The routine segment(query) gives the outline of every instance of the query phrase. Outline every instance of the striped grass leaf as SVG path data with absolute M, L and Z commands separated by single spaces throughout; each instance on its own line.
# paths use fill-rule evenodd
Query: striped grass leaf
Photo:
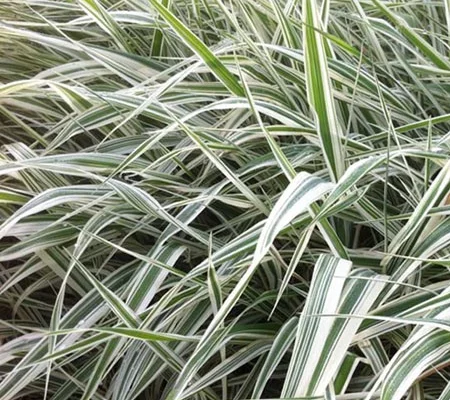
M 253 390 L 252 398 L 260 398 L 265 386 L 279 363 L 294 341 L 296 333 L 296 328 L 298 324 L 298 317 L 293 317 L 281 328 L 272 344 L 271 348 L 266 358 L 259 374 Z
M 333 383 L 333 379 L 339 368 L 345 359 L 347 350 L 351 343 L 353 338 L 361 323 L 361 319 L 352 319 L 351 317 L 347 319 L 335 319 L 322 350 L 321 358 L 318 364 L 320 367 L 315 369 L 314 373 L 308 386 L 307 393 L 318 395 L 325 392 L 327 386 Z M 375 275 L 371 270 L 356 270 L 348 275 L 349 282 L 344 289 L 338 312 L 347 315 L 365 315 L 370 309 L 385 285 L 384 280 L 385 277 L 381 275 Z
M 313 112 L 317 122 L 317 129 L 329 171 L 333 181 L 337 181 L 343 173 L 345 169 L 344 158 L 344 150 L 341 143 L 342 131 L 337 115 L 335 107 L 331 81 L 328 72 L 325 39 L 316 29 L 320 29 L 319 17 L 316 3 L 305 0 L 303 3 L 304 27 L 303 27 L 305 62 L 305 71 L 307 86 L 308 99 L 313 108 Z
M 380 10 L 395 26 L 406 38 L 412 44 L 418 48 L 437 66 L 443 69 L 449 70 L 450 64 L 448 60 L 443 56 L 436 51 L 429 43 L 420 36 L 414 32 L 404 19 L 397 15 L 393 12 L 382 2 L 378 0 L 372 0 L 373 2 Z
M 396 354 L 396 356 L 387 367 L 387 374 L 383 374 L 386 380 L 382 387 L 381 399 L 401 399 L 409 387 L 425 368 L 439 359 L 446 353 L 449 339 L 449 332 L 445 331 L 435 330 L 423 335 L 417 336 L 414 341 L 407 344 Z
M 427 216 L 430 209 L 435 205 L 440 205 L 446 198 L 450 189 L 450 163 L 447 163 L 442 169 L 438 176 L 435 178 L 417 206 L 414 212 L 390 244 L 389 249 L 389 253 L 393 254 L 397 253 L 401 245 L 407 241 L 411 236 L 417 233 L 417 231 Z M 384 265 L 388 263 L 390 258 L 388 257 L 383 261 Z M 425 230 L 422 235 L 427 233 Z
M 347 354 L 339 367 L 338 371 L 334 379 L 334 389 L 337 394 L 341 394 L 345 392 L 348 386 L 351 381 L 356 369 L 360 363 L 362 359 L 348 352 Z
M 242 88 L 236 78 L 198 37 L 197 37 L 174 15 L 162 4 L 156 0 L 150 0 L 150 3 L 183 40 L 205 63 L 217 77 L 231 92 L 237 96 L 242 96 L 243 92 Z
M 326 317 L 320 317 L 320 314 L 333 314 L 337 313 L 341 295 L 345 280 L 351 268 L 351 262 L 330 256 L 321 255 L 315 266 L 314 275 L 309 293 L 297 326 L 294 347 L 284 383 L 282 397 L 296 397 L 309 395 L 311 384 L 314 389 L 318 382 L 312 380 L 317 365 L 325 342 L 332 329 L 334 318 Z

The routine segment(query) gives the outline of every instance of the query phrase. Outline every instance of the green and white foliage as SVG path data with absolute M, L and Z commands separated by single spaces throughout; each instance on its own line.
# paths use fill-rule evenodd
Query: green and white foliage
M 321 399 L 388 400 L 450 399 L 450 31 L 450 1 L 444 0 L 420 1 L 362 0 L 13 0 L 0 3 L 0 399 L 165 400 Z

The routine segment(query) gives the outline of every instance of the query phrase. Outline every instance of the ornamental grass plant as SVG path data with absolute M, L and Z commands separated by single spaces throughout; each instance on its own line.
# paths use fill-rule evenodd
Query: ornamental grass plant
M 0 9 L 0 400 L 242 400 L 246 399 L 407 400 L 450 400 L 450 1 L 441 0 L 1 0 Z

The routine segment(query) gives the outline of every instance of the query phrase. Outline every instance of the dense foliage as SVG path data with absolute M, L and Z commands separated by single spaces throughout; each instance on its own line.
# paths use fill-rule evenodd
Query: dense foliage
M 0 399 L 218 400 L 300 398 L 351 399 L 450 399 L 450 218 L 450 9 L 449 0 L 302 0 L 13 0 L 0 3 Z

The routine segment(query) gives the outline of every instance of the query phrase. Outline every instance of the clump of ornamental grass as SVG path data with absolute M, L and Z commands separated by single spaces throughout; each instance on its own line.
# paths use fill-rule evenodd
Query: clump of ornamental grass
M 0 399 L 191 400 L 285 399 L 450 399 L 450 291 L 450 222 L 449 215 L 450 167 L 450 5 L 449 1 L 321 0 L 128 0 L 13 0 L 0 3 L 0 339 Z

